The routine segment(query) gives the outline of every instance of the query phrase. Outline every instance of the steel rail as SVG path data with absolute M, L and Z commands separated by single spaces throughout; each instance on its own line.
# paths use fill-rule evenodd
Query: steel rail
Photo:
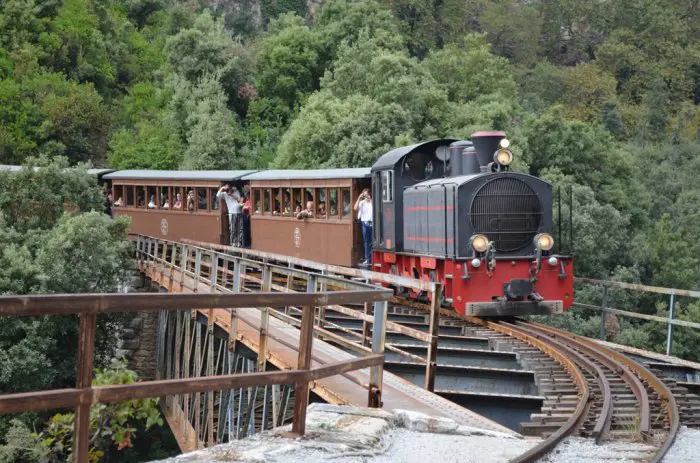
M 582 341 L 580 336 L 574 335 L 570 335 L 560 330 L 554 329 L 548 326 L 524 321 L 517 321 L 518 325 L 524 325 L 544 335 L 554 338 L 562 339 L 589 355 L 593 357 L 598 361 L 614 372 L 619 374 L 631 389 L 639 404 L 640 412 L 640 432 L 644 435 L 648 434 L 650 430 L 650 407 L 648 394 L 645 387 L 637 376 L 633 374 L 627 366 L 609 356 L 605 349 L 587 344 Z
M 588 338 L 579 336 L 534 322 L 529 322 L 529 324 L 556 332 L 562 336 L 572 339 L 576 338 L 580 342 L 585 344 L 593 349 L 604 350 L 606 354 L 635 373 L 654 390 L 665 404 L 666 412 L 669 425 L 669 429 L 667 437 L 651 461 L 653 463 L 659 463 L 670 448 L 677 435 L 680 425 L 680 414 L 678 406 L 672 393 L 666 384 L 644 366 L 624 355 L 614 350 L 602 346 Z
M 594 376 L 597 383 L 602 394 L 603 404 L 592 433 L 594 437 L 596 444 L 599 444 L 602 438 L 610 429 L 613 410 L 612 401 L 612 394 L 609 381 L 605 375 L 601 367 L 565 343 L 560 341 L 555 338 L 551 338 L 546 341 L 555 345 L 571 357 L 575 358 L 577 363 L 584 366 L 585 369 Z M 538 338 L 542 336 L 548 336 L 535 329 L 518 326 L 518 328 Z M 503 325 L 517 327 L 513 324 L 502 322 Z
M 534 463 L 554 449 L 558 443 L 571 434 L 581 425 L 585 417 L 590 397 L 590 390 L 587 382 L 578 366 L 563 353 L 537 338 L 516 327 L 508 326 L 500 323 L 488 321 L 478 318 L 470 318 L 471 321 L 510 337 L 518 339 L 538 349 L 562 365 L 570 374 L 579 392 L 579 399 L 572 415 L 560 428 L 539 444 L 511 460 L 511 463 Z

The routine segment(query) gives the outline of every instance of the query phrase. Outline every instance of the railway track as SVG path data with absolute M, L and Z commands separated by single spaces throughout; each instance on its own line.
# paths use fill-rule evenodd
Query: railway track
M 700 428 L 700 396 L 690 393 L 662 371 L 589 339 L 547 326 L 522 320 L 494 321 L 463 317 L 444 310 L 440 322 L 438 349 L 438 365 L 435 392 L 469 407 L 471 399 L 487 400 L 489 387 L 499 392 L 499 400 L 509 396 L 517 386 L 521 397 L 539 397 L 539 406 L 529 414 L 529 420 L 520 420 L 521 434 L 541 437 L 540 443 L 514 461 L 524 462 L 539 461 L 569 436 L 588 438 L 597 443 L 624 442 L 633 444 L 634 460 L 659 462 L 670 447 L 681 424 Z M 428 346 L 397 332 L 387 331 L 387 369 L 420 385 L 424 379 L 420 372 L 424 367 L 417 359 L 424 358 Z M 389 320 L 417 330 L 428 331 L 427 306 L 410 301 L 396 300 L 389 310 Z M 362 328 L 358 321 L 341 313 L 326 312 L 327 330 L 355 341 Z M 518 386 L 526 375 L 531 375 L 535 389 Z M 479 377 L 504 373 L 503 379 L 498 383 L 491 377 L 479 383 Z M 630 446 L 619 446 L 620 452 L 630 452 Z M 629 458 L 629 453 L 620 453 L 620 459 Z M 517 359 L 518 367 L 513 366 L 512 358 Z
M 529 414 L 529 420 L 519 421 L 519 431 L 524 435 L 541 437 L 540 443 L 514 461 L 528 462 L 541 460 L 569 436 L 588 438 L 598 444 L 616 442 L 634 443 L 634 460 L 659 462 L 671 446 L 681 424 L 700 428 L 700 394 L 700 383 L 686 384 L 666 375 L 662 365 L 630 357 L 587 338 L 541 324 L 518 319 L 494 321 L 462 316 L 443 308 L 439 326 L 438 365 L 435 392 L 470 408 L 491 396 L 501 400 L 507 397 L 540 399 L 539 406 Z M 421 386 L 425 378 L 423 373 L 427 344 L 395 330 L 388 330 L 385 368 Z M 389 309 L 388 320 L 415 330 L 428 331 L 428 305 L 396 297 Z M 346 314 L 330 311 L 325 314 L 325 329 L 354 342 L 362 335 L 362 322 Z M 629 458 L 630 447 L 621 446 L 620 459 Z M 532 387 L 526 386 L 528 375 L 532 378 Z M 499 392 L 490 394 L 489 388 Z

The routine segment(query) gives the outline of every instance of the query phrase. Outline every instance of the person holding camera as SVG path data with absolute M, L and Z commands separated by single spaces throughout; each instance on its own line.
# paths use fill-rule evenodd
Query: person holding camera
M 371 260 L 373 229 L 373 212 L 372 201 L 369 189 L 365 188 L 360 195 L 355 203 L 354 208 L 358 215 L 358 220 L 360 221 L 364 246 L 365 261 L 361 265 L 366 265 L 370 264 Z
M 227 207 L 230 225 L 229 234 L 230 232 L 229 239 L 230 245 L 241 248 L 242 224 L 241 212 L 242 206 L 240 199 L 240 195 L 237 190 L 230 185 L 223 185 L 218 191 L 216 195 L 217 199 L 224 199 Z

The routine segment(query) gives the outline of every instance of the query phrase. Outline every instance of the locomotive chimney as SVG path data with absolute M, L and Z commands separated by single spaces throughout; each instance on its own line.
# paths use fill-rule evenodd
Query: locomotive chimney
M 506 133 L 499 131 L 480 131 L 472 134 L 471 139 L 477 154 L 480 167 L 482 171 L 485 171 L 486 166 L 493 161 L 494 154 L 498 149 L 500 140 L 506 137 Z

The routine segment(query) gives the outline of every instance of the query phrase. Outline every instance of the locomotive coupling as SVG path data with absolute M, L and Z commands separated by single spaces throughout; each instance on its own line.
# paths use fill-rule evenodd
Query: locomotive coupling
M 503 284 L 505 298 L 511 300 L 515 300 L 530 296 L 533 293 L 534 287 L 533 283 L 528 279 L 514 279 L 509 282 Z

